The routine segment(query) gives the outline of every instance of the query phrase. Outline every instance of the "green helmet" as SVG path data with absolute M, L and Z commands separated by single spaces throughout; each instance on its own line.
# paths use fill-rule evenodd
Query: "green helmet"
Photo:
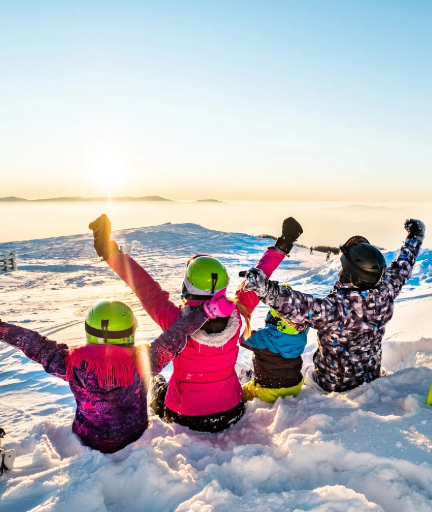
M 103 344 L 124 345 L 134 343 L 134 335 L 138 325 L 132 310 L 126 305 L 119 301 L 103 301 L 91 309 L 86 317 L 85 326 L 87 341 L 93 344 Z
M 271 325 L 277 328 L 277 330 L 285 334 L 295 335 L 305 329 L 301 329 L 300 327 L 293 323 L 288 319 L 279 314 L 274 308 L 270 308 L 269 312 L 266 318 L 266 324 Z M 292 289 L 289 285 L 285 284 L 280 285 L 286 288 Z
M 216 258 L 205 255 L 197 255 L 189 260 L 186 269 L 183 285 L 182 295 L 185 299 L 188 295 L 205 296 L 212 296 L 217 292 L 228 287 L 229 279 L 228 274 L 224 265 Z

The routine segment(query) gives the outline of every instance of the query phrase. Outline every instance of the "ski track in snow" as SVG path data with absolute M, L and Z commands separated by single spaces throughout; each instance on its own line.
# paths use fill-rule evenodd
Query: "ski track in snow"
M 422 251 L 413 276 L 399 298 L 383 344 L 383 363 L 389 375 L 350 392 L 326 394 L 305 386 L 298 398 L 287 397 L 273 405 L 255 400 L 247 405 L 247 415 L 229 430 L 218 434 L 200 434 L 150 415 L 150 426 L 141 439 L 114 455 L 104 455 L 83 446 L 71 430 L 75 403 L 67 383 L 46 374 L 40 366 L 4 344 L 0 345 L 0 423 L 8 433 L 6 445 L 17 450 L 16 468 L 0 477 L 0 512 L 47 511 L 113 512 L 226 511 L 280 512 L 284 511 L 349 512 L 377 511 L 396 512 L 432 512 L 432 408 L 424 403 L 432 378 L 432 251 Z M 53 339 L 71 345 L 84 342 L 83 320 L 89 307 L 102 299 L 115 298 L 129 303 L 139 320 L 138 340 L 153 340 L 161 331 L 144 312 L 135 296 L 95 254 L 91 236 L 85 235 L 0 244 L 0 250 L 16 250 L 19 256 L 19 271 L 0 275 L 0 318 L 36 330 Z M 118 231 L 114 238 L 178 300 L 185 263 L 192 255 L 203 252 L 220 257 L 229 268 L 231 279 L 229 291 L 234 292 L 240 281 L 237 273 L 254 265 L 271 241 L 242 234 L 211 231 L 191 223 Z M 339 270 L 338 256 L 326 264 L 325 255 L 297 247 L 273 277 L 307 292 L 324 295 L 330 290 Z M 262 327 L 267 308 L 260 304 L 253 316 L 253 327 Z M 250 352 L 241 349 L 238 367 L 251 367 Z M 305 359 L 310 358 L 316 343 L 316 332 L 311 329 Z M 386 253 L 389 262 L 397 253 Z M 163 372 L 169 376 L 171 364 Z

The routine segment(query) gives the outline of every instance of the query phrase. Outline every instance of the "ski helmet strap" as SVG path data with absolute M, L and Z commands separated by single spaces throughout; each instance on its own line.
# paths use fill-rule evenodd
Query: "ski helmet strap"
M 109 320 L 101 320 L 101 328 L 103 335 L 104 342 L 107 343 L 108 341 L 108 334 L 107 336 L 108 330 Z
M 97 329 L 91 326 L 86 322 L 85 325 L 85 331 L 90 335 L 99 338 L 103 339 L 106 344 L 108 339 L 121 339 L 126 338 L 134 334 L 136 330 L 138 325 L 136 319 L 133 326 L 127 329 L 118 331 L 108 331 L 109 320 L 101 320 L 101 329 Z
M 212 286 L 211 293 L 214 294 L 216 285 L 218 280 L 218 275 L 217 273 L 213 273 L 211 274 L 212 280 Z

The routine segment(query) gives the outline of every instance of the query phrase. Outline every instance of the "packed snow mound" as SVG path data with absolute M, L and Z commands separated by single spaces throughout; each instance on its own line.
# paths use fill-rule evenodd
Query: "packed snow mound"
M 272 405 L 255 400 L 247 405 L 246 416 L 227 431 L 217 434 L 198 433 L 150 415 L 150 427 L 140 439 L 114 455 L 103 455 L 84 446 L 70 430 L 76 404 L 66 383 L 46 374 L 41 367 L 25 358 L 20 351 L 0 345 L 0 424 L 7 432 L 7 447 L 17 449 L 16 468 L 0 477 L 0 511 L 5 512 L 49 512 L 53 511 L 108 512 L 183 512 L 187 511 L 216 512 L 234 511 L 275 512 L 283 511 L 350 512 L 432 512 L 432 408 L 424 403 L 432 377 L 432 337 L 430 315 L 432 303 L 431 252 L 423 251 L 413 277 L 398 300 L 383 345 L 384 365 L 388 371 L 385 377 L 344 394 L 326 394 L 305 386 L 297 398 L 289 397 Z M 90 235 L 0 244 L 0 250 L 14 249 L 19 255 L 19 271 L 0 276 L 0 318 L 40 331 L 55 340 L 73 344 L 84 342 L 83 320 L 89 307 L 100 300 L 114 297 L 131 304 L 139 319 L 139 340 L 153 339 L 160 332 L 131 292 L 95 254 Z M 256 263 L 270 242 L 243 234 L 214 232 L 190 223 L 115 232 L 116 240 L 178 299 L 186 260 L 201 252 L 217 255 L 227 265 L 231 278 L 229 290 L 232 294 L 239 283 L 238 272 Z M 273 276 L 307 292 L 323 295 L 329 292 L 340 268 L 336 256 L 326 263 L 324 254 L 296 247 Z M 253 327 L 261 327 L 268 308 L 260 304 L 253 316 Z M 311 330 L 305 360 L 309 362 L 316 343 L 316 332 Z M 238 367 L 251 367 L 250 353 L 241 349 Z
M 239 497 L 221 488 L 217 481 L 212 481 L 195 497 L 181 505 L 176 511 L 181 512 L 192 511 L 201 512 L 229 512 L 234 510 L 238 512 L 295 512 L 306 511 L 329 512 L 367 512 L 371 511 L 382 512 L 382 507 L 367 501 L 365 497 L 343 486 L 327 486 L 307 492 L 300 492 L 296 491 L 266 494 L 260 493 L 256 490 L 244 497 Z

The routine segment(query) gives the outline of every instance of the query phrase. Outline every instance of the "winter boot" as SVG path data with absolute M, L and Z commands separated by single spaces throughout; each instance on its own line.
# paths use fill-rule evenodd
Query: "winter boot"
M 150 386 L 150 393 L 151 399 L 150 406 L 155 413 L 161 418 L 164 418 L 165 406 L 165 398 L 168 388 L 168 384 L 162 374 L 158 374 L 152 378 Z
M 8 450 L 4 449 L 1 445 L 1 439 L 5 436 L 5 432 L 1 427 L 0 430 L 0 477 L 5 470 L 9 470 L 13 468 L 14 463 L 16 456 L 16 451 L 13 449 Z

